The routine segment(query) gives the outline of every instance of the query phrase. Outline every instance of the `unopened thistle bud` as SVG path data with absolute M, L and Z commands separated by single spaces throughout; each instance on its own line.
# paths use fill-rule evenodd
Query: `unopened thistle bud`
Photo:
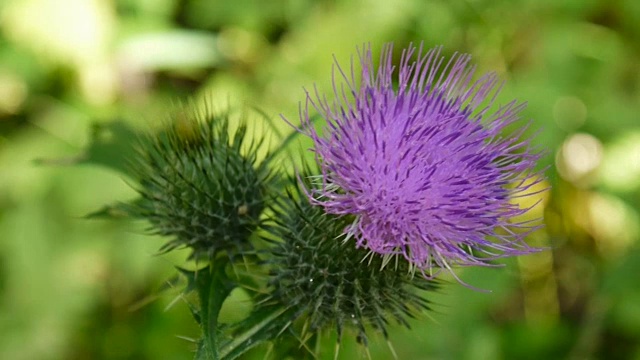
M 180 247 L 189 247 L 192 251 L 191 258 L 211 258 L 221 251 L 227 251 L 230 256 L 251 248 L 248 238 L 258 225 L 271 175 L 266 166 L 257 163 L 257 152 L 260 147 L 260 141 L 245 144 L 246 126 L 242 124 L 232 133 L 229 129 L 228 115 L 186 111 L 164 131 L 143 142 L 133 164 L 138 183 L 137 190 L 141 197 L 131 205 L 131 214 L 150 222 L 150 232 L 169 237 L 169 242 L 160 250 L 167 251 Z

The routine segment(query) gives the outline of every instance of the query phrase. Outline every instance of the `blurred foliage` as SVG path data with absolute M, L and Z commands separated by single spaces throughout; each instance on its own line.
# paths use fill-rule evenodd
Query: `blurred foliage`
M 135 197 L 125 178 L 108 168 L 129 152 L 130 143 L 107 132 L 96 149 L 105 167 L 92 165 L 71 167 L 35 166 L 35 158 L 62 158 L 74 163 L 90 142 L 91 129 L 109 129 L 112 122 L 123 118 L 132 128 L 147 129 L 162 123 L 173 104 L 188 96 L 212 101 L 219 106 L 259 106 L 283 134 L 291 131 L 278 115 L 296 120 L 304 86 L 330 90 L 332 54 L 343 64 L 360 44 L 370 42 L 378 50 L 384 41 L 393 41 L 399 46 L 424 40 L 427 45 L 444 44 L 446 52 L 460 51 L 472 53 L 480 71 L 497 70 L 507 81 L 500 99 L 526 99 L 533 130 L 540 130 L 536 142 L 547 151 L 548 183 L 553 189 L 533 211 L 544 215 L 547 227 L 530 238 L 532 244 L 549 247 L 550 251 L 510 261 L 507 268 L 465 270 L 464 281 L 494 291 L 487 295 L 453 284 L 433 298 L 438 310 L 431 320 L 414 322 L 412 330 L 397 329 L 390 334 L 399 359 L 631 359 L 640 359 L 640 251 L 638 243 L 640 224 L 640 4 L 637 0 L 470 0 L 456 1 L 430 0 L 218 1 L 196 0 L 5 0 L 0 3 L 0 359 L 193 359 L 198 327 L 169 281 L 188 254 L 182 253 L 154 256 L 164 240 L 143 235 L 144 224 L 81 219 L 105 204 Z M 383 339 L 372 339 L 370 352 L 375 360 L 393 357 Z M 222 318 L 247 309 L 241 292 L 223 307 Z M 348 341 L 341 346 L 341 358 L 352 359 L 362 355 L 356 344 Z M 321 357 L 333 357 L 333 338 L 326 339 Z M 266 350 L 259 347 L 249 358 L 262 359 Z M 265 121 L 256 116 L 256 127 Z

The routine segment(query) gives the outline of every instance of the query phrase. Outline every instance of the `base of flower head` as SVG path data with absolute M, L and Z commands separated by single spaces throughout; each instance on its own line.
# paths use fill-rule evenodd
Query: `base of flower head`
M 270 271 L 270 294 L 262 301 L 267 305 L 279 304 L 293 309 L 291 322 L 302 322 L 304 331 L 315 333 L 334 327 L 340 338 L 344 329 L 354 329 L 358 340 L 366 345 L 367 339 L 365 328 L 370 325 L 387 337 L 386 327 L 391 319 L 407 326 L 407 319 L 430 307 L 430 303 L 420 295 L 420 291 L 434 291 L 438 283 L 421 277 L 413 277 L 408 270 L 409 264 L 402 258 L 393 266 L 383 266 L 384 258 L 365 249 L 356 247 L 351 241 L 345 241 L 344 229 L 352 219 L 325 213 L 321 207 L 312 205 L 301 189 L 298 188 L 279 200 L 273 208 L 273 223 L 265 226 L 269 234 L 268 239 L 273 243 L 266 261 Z

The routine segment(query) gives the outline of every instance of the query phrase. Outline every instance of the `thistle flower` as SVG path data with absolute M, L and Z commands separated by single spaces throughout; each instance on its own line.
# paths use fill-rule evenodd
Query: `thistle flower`
M 230 256 L 251 248 L 248 238 L 259 223 L 259 217 L 264 207 L 267 189 L 273 177 L 264 164 L 257 164 L 257 150 L 260 146 L 259 141 L 243 146 L 247 128 L 243 123 L 230 135 L 227 114 L 200 113 L 187 109 L 165 131 L 141 141 L 138 155 L 133 161 L 133 170 L 139 183 L 137 189 L 141 197 L 129 206 L 130 213 L 151 223 L 150 232 L 171 238 L 160 251 L 169 251 L 180 246 L 192 249 L 192 258 L 211 258 L 221 251 L 226 251 Z
M 279 198 L 272 205 L 272 221 L 264 226 L 267 234 L 266 239 L 273 243 L 265 260 L 268 267 L 271 291 L 267 297 L 261 301 L 262 307 L 279 306 L 287 308 L 290 316 L 287 326 L 299 319 L 303 322 L 301 340 L 334 326 L 337 332 L 339 342 L 345 328 L 355 330 L 359 343 L 367 344 L 366 326 L 371 326 L 387 337 L 386 327 L 391 320 L 409 327 L 407 320 L 430 308 L 430 302 L 419 291 L 434 291 L 439 286 L 436 281 L 414 276 L 408 272 L 408 263 L 403 259 L 383 268 L 384 257 L 335 239 L 344 237 L 343 230 L 350 219 L 325 213 L 322 208 L 311 204 L 298 186 Z
M 331 102 L 315 88 L 315 97 L 307 92 L 307 106 L 301 117 L 306 133 L 314 142 L 314 150 L 322 172 L 320 188 L 307 191 L 311 201 L 331 214 L 355 216 L 355 220 L 344 229 L 348 237 L 353 237 L 357 245 L 388 258 L 403 256 L 428 279 L 444 268 L 456 276 L 452 269 L 456 265 L 490 265 L 489 260 L 537 251 L 523 242 L 524 236 L 537 227 L 516 218 L 528 210 L 510 202 L 511 198 L 531 195 L 530 187 L 541 181 L 534 167 L 541 154 L 532 150 L 528 140 L 519 140 L 528 124 L 515 134 L 505 137 L 501 135 L 507 126 L 516 123 L 526 104 L 515 101 L 493 107 L 501 86 L 495 73 L 489 73 L 473 81 L 475 66 L 470 66 L 470 56 L 455 54 L 446 62 L 439 47 L 424 52 L 422 45 L 403 50 L 398 69 L 394 68 L 392 45 L 388 43 L 383 49 L 377 71 L 374 67 L 370 47 L 359 51 L 362 78 L 358 81 L 352 62 L 350 75 L 335 62 L 333 83 L 335 100 Z M 328 123 L 322 132 L 313 128 L 309 114 L 309 108 L 315 109 Z

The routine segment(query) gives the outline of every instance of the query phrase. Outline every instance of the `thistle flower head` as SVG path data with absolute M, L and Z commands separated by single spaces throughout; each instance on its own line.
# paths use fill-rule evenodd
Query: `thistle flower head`
M 257 164 L 257 151 L 260 146 L 258 141 L 243 147 L 247 127 L 242 123 L 232 134 L 229 130 L 229 122 L 227 114 L 200 113 L 187 109 L 163 132 L 141 142 L 138 156 L 131 162 L 139 184 L 137 189 L 141 197 L 130 206 L 132 215 L 151 222 L 150 232 L 170 237 L 170 241 L 160 250 L 167 251 L 180 247 L 189 247 L 192 251 L 192 258 L 211 258 L 221 251 L 227 251 L 229 256 L 252 247 L 247 239 L 259 223 L 259 217 L 264 207 L 266 193 L 272 178 L 266 166 Z
M 395 321 L 408 327 L 408 319 L 431 307 L 420 291 L 434 291 L 439 283 L 408 273 L 408 262 L 403 259 L 383 267 L 384 258 L 367 250 L 339 240 L 344 238 L 343 229 L 348 224 L 349 218 L 325 213 L 321 207 L 312 205 L 298 186 L 278 199 L 273 206 L 273 221 L 266 225 L 267 239 L 273 242 L 266 264 L 270 270 L 270 285 L 272 289 L 267 298 L 261 302 L 267 306 L 275 304 L 290 309 L 290 324 L 301 318 L 305 333 L 300 336 L 303 340 L 306 336 L 335 326 L 339 342 L 344 328 L 356 331 L 358 341 L 367 345 L 366 327 L 371 326 L 387 337 L 386 328 L 389 322 Z
M 344 231 L 360 245 L 378 254 L 404 257 L 427 277 L 433 276 L 432 270 L 451 269 L 455 265 L 488 265 L 487 260 L 536 251 L 522 240 L 535 226 L 514 219 L 528 210 L 510 202 L 510 198 L 529 195 L 529 188 L 538 181 L 538 173 L 533 169 L 540 154 L 531 150 L 528 140 L 519 140 L 527 124 L 516 135 L 502 136 L 504 129 L 518 120 L 526 104 L 515 101 L 504 104 L 495 104 L 501 85 L 496 74 L 490 73 L 473 80 L 475 69 L 470 63 L 470 56 L 454 54 L 448 61 L 441 54 L 441 47 L 425 51 L 422 46 L 403 49 L 398 69 L 393 66 L 392 44 L 383 48 L 378 68 L 374 68 L 371 49 L 366 47 L 359 54 L 361 73 L 359 78 L 352 66 L 349 74 L 336 64 L 334 68 L 334 101 L 330 101 L 316 90 L 314 95 L 307 93 L 307 106 L 301 117 L 306 133 L 314 142 L 314 150 L 323 174 L 319 188 L 307 191 L 311 201 L 331 214 L 353 215 L 355 219 Z M 322 131 L 313 129 L 309 115 L 309 108 L 315 109 L 328 123 Z

